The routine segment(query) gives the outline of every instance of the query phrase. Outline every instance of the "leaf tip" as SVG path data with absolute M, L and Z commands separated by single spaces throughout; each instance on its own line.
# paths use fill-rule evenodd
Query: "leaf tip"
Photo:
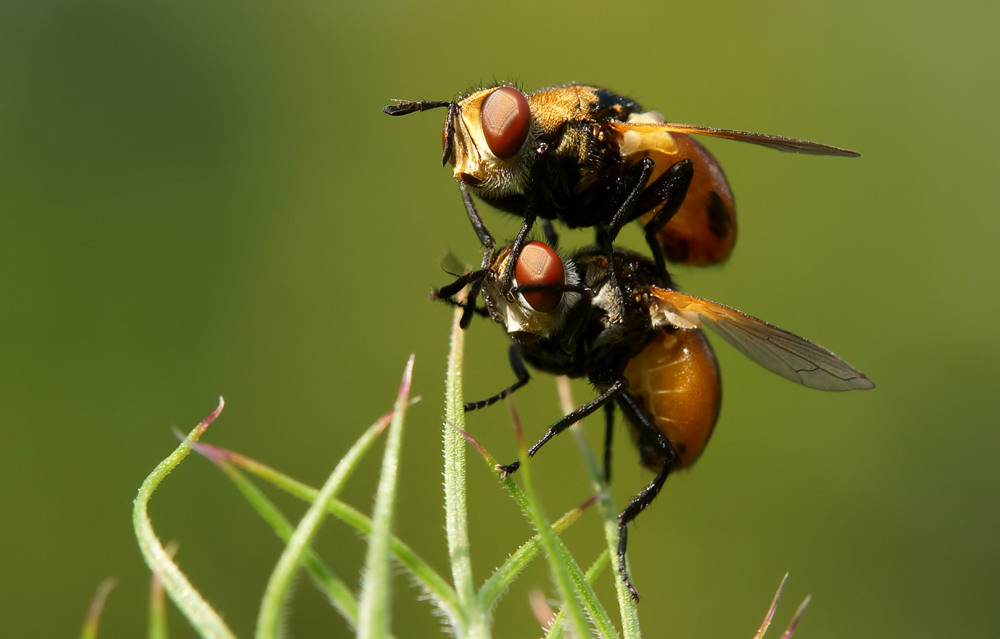
M 99 585 L 92 599 L 88 609 L 84 623 L 84 636 L 95 636 L 99 623 L 107 598 L 112 590 L 116 587 L 117 581 L 114 577 L 110 577 L 103 580 Z
M 204 432 L 215 420 L 221 413 L 225 405 L 224 397 L 220 395 L 217 407 L 207 416 L 201 421 L 195 429 L 195 439 L 201 436 Z

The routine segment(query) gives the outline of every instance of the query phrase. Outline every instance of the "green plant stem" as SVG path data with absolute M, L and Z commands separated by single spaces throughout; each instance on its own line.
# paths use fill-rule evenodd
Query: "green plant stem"
M 107 598 L 116 585 L 116 580 L 113 578 L 108 578 L 100 583 L 90 604 L 81 633 L 81 639 L 96 639 L 101 615 L 103 611 Z
M 186 439 L 176 448 L 172 454 L 162 461 L 145 480 L 140 488 L 134 501 L 133 524 L 140 549 L 147 564 L 153 572 L 161 574 L 166 592 L 202 637 L 213 639 L 236 639 L 219 615 L 191 584 L 171 558 L 156 535 L 148 514 L 148 504 L 153 493 L 166 476 L 191 452 L 190 441 L 197 441 L 222 410 L 224 403 L 221 397 L 218 408 L 191 431 Z
M 148 639 L 167 639 L 167 614 L 163 581 L 161 573 L 155 572 L 151 575 L 150 583 Z M 166 546 L 166 550 L 171 559 L 175 556 L 177 549 L 177 543 L 171 542 Z
M 364 570 L 364 581 L 359 603 L 358 636 L 365 639 L 382 639 L 389 636 L 391 578 L 389 558 L 392 535 L 392 524 L 403 426 L 412 378 L 414 358 L 411 354 L 406 367 L 394 407 L 393 418 L 389 428 L 372 518 L 373 523 Z
M 560 609 L 553 619 L 545 639 L 560 639 L 566 634 L 566 615 L 564 609 Z M 588 584 L 593 585 L 600 574 L 603 570 L 610 562 L 610 554 L 607 550 L 600 554 L 595 562 L 586 572 L 585 577 Z
M 230 479 L 251 505 L 272 528 L 283 542 L 287 543 L 294 531 L 293 527 L 280 511 L 239 469 L 235 464 L 230 462 L 225 451 L 213 448 L 223 454 L 208 454 Z M 355 595 L 345 583 L 333 573 L 314 551 L 308 549 L 304 558 L 306 569 L 352 628 L 357 627 L 357 601 Z M 199 449 L 210 448 L 199 445 Z
M 536 556 L 542 547 L 540 534 L 536 534 L 510 555 L 491 575 L 481 587 L 478 594 L 480 600 L 484 606 L 488 608 L 492 607 L 513 581 Z M 552 529 L 558 534 L 577 521 L 583 512 L 585 506 L 575 508 L 565 514 L 558 520 L 552 524 Z
M 405 543 L 393 536 L 391 540 L 390 549 L 393 555 L 421 586 L 428 597 L 450 621 L 461 619 L 457 595 L 443 577 L 435 571 Z M 221 448 L 210 447 L 232 465 L 222 464 L 223 471 L 234 466 L 243 469 L 302 500 L 311 503 L 317 499 L 319 491 L 255 460 Z M 370 518 L 349 505 L 333 498 L 327 505 L 330 514 L 367 536 L 371 535 L 372 523 Z M 243 478 L 242 482 L 238 481 L 237 486 L 246 493 L 244 483 L 254 496 L 259 494 L 263 504 L 271 504 L 254 486 Z M 272 504 L 266 511 L 255 503 L 256 496 L 251 501 L 272 525 L 276 526 L 267 515 L 270 509 L 281 516 Z M 352 618 L 356 620 L 356 604 Z M 292 528 L 288 526 L 288 536 Z M 276 527 L 276 531 L 281 534 L 281 530 Z
M 462 363 L 464 352 L 464 334 L 459 324 L 462 308 L 456 308 L 453 321 L 448 359 L 443 436 L 444 480 L 447 540 L 452 573 L 460 608 L 464 613 L 460 625 L 455 628 L 456 635 L 463 638 L 484 639 L 490 636 L 488 609 L 483 607 L 476 594 L 471 565 L 471 554 L 467 524 L 465 439 L 460 432 L 465 430 L 462 384 Z
M 286 546 L 273 571 L 267 587 L 259 613 L 256 635 L 262 639 L 278 637 L 283 607 L 295 573 L 305 557 L 309 555 L 309 547 L 328 509 L 328 504 L 339 492 L 358 463 L 388 423 L 392 415 L 387 415 L 371 426 L 355 443 L 344 457 L 340 460 L 316 498 L 287 541 Z M 356 610 L 355 615 L 347 620 L 353 625 L 356 621 Z
M 618 544 L 618 512 L 604 477 L 604 471 L 594 455 L 583 430 L 578 423 L 570 428 L 579 447 L 595 493 L 598 497 L 598 509 L 603 518 L 605 538 L 614 568 L 614 578 L 622 625 L 622 632 L 625 639 L 637 639 L 641 637 L 637 603 L 632 597 L 619 575 L 617 548 Z M 561 407 L 565 414 L 572 412 L 577 406 L 572 397 L 569 379 L 565 377 L 557 377 L 557 385 Z
M 561 540 L 556 535 L 553 539 L 553 545 L 558 551 L 555 555 L 547 554 L 549 561 L 554 564 L 553 569 L 567 574 L 594 625 L 602 637 L 615 638 L 617 634 L 609 617 L 577 563 Z M 537 553 L 542 543 L 543 531 L 538 531 L 534 536 L 498 567 L 480 590 L 480 598 L 486 608 L 491 607 L 503 591 Z M 500 483 L 508 492 L 530 522 L 534 521 L 527 489 L 523 490 L 509 476 L 500 479 Z M 597 496 L 569 512 L 552 525 L 548 533 L 559 533 L 575 520 L 584 509 L 597 500 Z M 476 449 L 491 470 L 496 468 L 496 459 L 467 433 L 462 433 Z
M 522 431 L 515 415 L 519 450 L 521 480 L 524 485 L 524 493 L 527 499 L 527 512 L 532 523 L 539 535 L 549 561 L 552 572 L 564 603 L 563 608 L 569 617 L 578 637 L 590 636 L 589 628 L 572 579 L 569 574 L 568 563 L 575 562 L 558 538 L 543 513 L 534 488 L 532 471 Z

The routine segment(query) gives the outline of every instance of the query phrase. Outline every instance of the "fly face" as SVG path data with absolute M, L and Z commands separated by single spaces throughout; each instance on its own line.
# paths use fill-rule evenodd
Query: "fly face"
M 570 317 L 578 313 L 589 304 L 581 289 L 578 275 L 572 263 L 565 264 L 553 249 L 540 242 L 529 242 L 524 247 L 514 267 L 514 287 L 508 294 L 502 294 L 502 283 L 507 269 L 511 267 L 511 251 L 509 246 L 499 250 L 484 277 L 483 295 L 489 315 L 497 322 L 504 326 L 512 340 L 521 344 L 529 344 L 561 333 Z
M 451 142 L 451 154 L 446 158 L 453 166 L 455 178 L 479 193 L 485 193 L 492 197 L 502 198 L 509 195 L 523 193 L 528 181 L 531 165 L 531 149 L 537 136 L 529 104 L 524 95 L 514 87 L 504 86 L 478 91 L 455 103 L 454 131 L 449 133 L 447 124 L 443 135 L 446 150 Z

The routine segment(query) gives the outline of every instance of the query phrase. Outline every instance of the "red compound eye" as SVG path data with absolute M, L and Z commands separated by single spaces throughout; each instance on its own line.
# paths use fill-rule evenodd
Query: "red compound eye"
M 515 270 L 515 279 L 519 287 L 542 285 L 551 286 L 558 286 L 565 283 L 564 269 L 561 260 L 554 250 L 542 242 L 533 241 L 526 244 L 523 248 L 518 259 Z M 523 293 L 523 297 L 532 309 L 541 312 L 550 312 L 558 306 L 562 297 L 562 291 L 554 290 L 540 290 Z
M 524 94 L 512 87 L 501 87 L 494 91 L 484 100 L 481 110 L 481 122 L 484 136 L 491 151 L 499 158 L 506 159 L 514 156 L 522 147 L 530 129 L 531 119 L 530 108 Z

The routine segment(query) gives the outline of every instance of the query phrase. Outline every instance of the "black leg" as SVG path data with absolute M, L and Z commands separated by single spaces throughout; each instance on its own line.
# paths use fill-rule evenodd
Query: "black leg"
M 593 400 L 571 412 L 550 426 L 545 435 L 528 450 L 528 458 L 532 457 L 547 442 L 570 426 L 586 417 L 624 391 L 628 383 L 623 379 L 619 379 Z M 519 468 L 520 462 L 519 460 L 511 464 L 498 466 L 504 476 L 511 474 Z
M 487 230 L 477 209 L 464 183 L 459 182 L 461 198 L 466 209 L 468 217 L 482 245 L 486 248 L 481 268 L 486 271 L 491 265 L 495 244 L 495 240 L 491 233 Z M 467 328 L 471 322 L 472 315 L 477 311 L 477 302 L 483 283 L 483 278 L 478 278 L 473 284 L 469 292 L 466 309 L 460 320 L 460 326 L 463 330 Z
M 638 217 L 644 211 L 638 208 L 637 204 L 646 189 L 646 184 L 655 166 L 655 162 L 649 158 L 645 158 L 631 168 L 618 179 L 616 190 L 619 194 L 625 194 L 615 213 L 599 239 L 609 243 L 613 242 L 624 225 Z M 616 196 L 615 201 L 620 201 Z
M 694 174 L 694 166 L 691 160 L 684 159 L 671 166 L 645 191 L 637 210 L 648 211 L 663 203 L 662 207 L 644 226 L 645 237 L 658 267 L 663 271 L 666 267 L 662 246 L 657 236 L 660 230 L 669 222 L 679 209 L 685 198 Z
M 626 561 L 627 537 L 627 525 L 639 515 L 657 496 L 670 472 L 678 464 L 679 459 L 673 445 L 652 422 L 646 412 L 635 398 L 626 391 L 617 396 L 617 400 L 625 415 L 632 425 L 640 431 L 640 440 L 654 443 L 660 448 L 664 461 L 663 465 L 652 482 L 635 496 L 631 502 L 619 515 L 619 540 L 618 551 L 619 573 L 634 599 L 639 600 L 639 594 L 632 583 L 628 573 Z
M 524 365 L 519 352 L 516 346 L 512 344 L 509 349 L 509 361 L 517 379 L 515 383 L 498 393 L 486 399 L 475 402 L 466 403 L 463 409 L 467 412 L 480 409 L 493 404 L 505 398 L 526 384 L 530 379 L 530 375 Z
M 654 168 L 655 164 L 651 158 L 646 158 L 627 171 L 624 175 L 618 178 L 615 190 L 616 194 L 615 201 L 618 201 L 620 194 L 627 193 L 606 228 L 599 229 L 597 241 L 599 246 L 608 258 L 610 283 L 617 295 L 619 304 L 625 299 L 626 293 L 620 286 L 614 266 L 613 251 L 613 242 L 625 224 L 638 216 L 639 212 L 636 205 Z
M 459 275 L 453 282 L 438 289 L 435 289 L 434 294 L 435 298 L 448 301 L 462 289 L 470 283 L 484 278 L 488 271 L 482 269 Z
M 528 181 L 525 191 L 523 218 L 523 223 L 521 228 L 510 247 L 509 266 L 502 279 L 500 289 L 500 294 L 505 296 L 509 294 L 511 289 L 517 262 L 528 234 L 536 221 L 536 205 L 540 195 L 535 176 L 536 168 L 543 163 L 538 159 L 547 153 L 549 148 L 547 143 L 539 143 L 533 151 L 536 157 L 532 167 L 532 174 Z M 551 229 L 545 233 L 548 239 Z M 554 232 L 550 234 L 554 237 Z
M 612 447 L 614 419 L 614 404 L 609 402 L 604 405 L 606 420 L 603 463 L 604 465 L 604 474 L 606 483 L 610 483 L 611 479 L 611 469 Z
M 440 296 L 438 291 L 433 291 L 433 299 L 441 301 L 447 304 L 465 309 L 469 308 L 467 303 L 459 302 L 449 297 Z M 475 314 L 485 318 L 491 317 L 486 309 L 478 307 L 474 309 Z
M 518 259 L 528 234 L 535 222 L 535 214 L 526 210 L 523 223 L 521 228 L 511 245 L 507 266 L 501 281 L 500 294 L 505 296 L 510 292 Z
M 627 540 L 628 531 L 627 526 L 659 493 L 671 469 L 669 465 L 664 465 L 650 484 L 638 494 L 619 516 L 619 540 L 617 552 L 619 573 L 632 598 L 638 601 L 640 597 L 629 576 L 626 560 Z
M 472 283 L 467 299 L 466 305 L 459 323 L 461 330 L 467 329 L 471 322 L 472 316 L 480 311 L 477 306 L 477 300 L 480 294 L 484 280 L 481 278 Z
M 473 314 L 478 314 L 482 316 L 489 316 L 485 309 L 478 308 L 475 303 L 484 280 L 488 272 L 485 268 L 458 276 L 455 281 L 441 288 L 433 291 L 433 296 L 450 304 L 460 306 L 464 308 L 460 323 L 461 329 L 466 329 L 471 321 Z M 472 285 L 466 303 L 460 304 L 452 299 L 460 290 L 471 283 Z
M 495 241 L 491 233 L 487 230 L 479 213 L 464 183 L 459 181 L 459 184 L 461 197 L 469 219 L 477 236 L 481 243 L 487 250 L 487 257 L 484 257 L 484 268 L 489 265 L 489 258 L 495 246 Z
M 540 291 L 565 292 L 571 292 L 578 293 L 582 295 L 592 296 L 595 290 L 587 286 L 570 284 L 527 284 L 529 285 L 517 286 L 512 287 L 510 291 L 512 295 L 528 293 Z

